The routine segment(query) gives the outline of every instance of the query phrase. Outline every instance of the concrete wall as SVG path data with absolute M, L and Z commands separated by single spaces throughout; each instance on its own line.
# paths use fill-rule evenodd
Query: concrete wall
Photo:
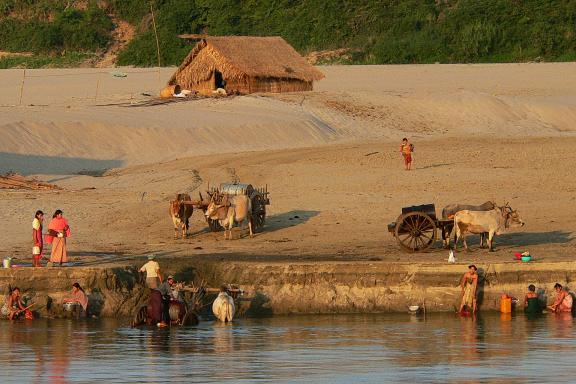
M 268 264 L 263 263 L 206 264 L 197 266 L 199 274 L 212 279 L 239 284 L 251 295 L 257 297 L 258 303 L 252 303 L 252 311 L 273 314 L 304 313 L 392 312 L 405 312 L 408 305 L 419 305 L 425 303 L 427 310 L 432 312 L 453 311 L 459 305 L 461 292 L 458 285 L 462 275 L 467 269 L 467 265 L 434 265 L 430 264 L 414 265 L 363 262 L 353 263 Z M 478 265 L 480 274 L 479 295 L 480 310 L 498 310 L 500 305 L 500 297 L 504 293 L 523 299 L 530 283 L 543 290 L 543 294 L 549 302 L 554 298 L 553 286 L 556 281 L 569 286 L 576 276 L 576 263 L 536 263 L 532 264 L 506 263 L 489 265 Z
M 171 260 L 159 258 L 164 273 L 175 274 L 177 280 L 204 282 L 210 286 L 217 287 L 224 283 L 236 284 L 246 291 L 239 310 L 250 316 L 301 313 L 404 312 L 407 306 L 425 303 L 428 312 L 453 311 L 459 303 L 460 297 L 459 279 L 466 270 L 466 265 L 400 264 L 373 262 L 320 262 L 304 263 L 226 262 L 180 258 Z M 131 316 L 137 308 L 147 300 L 147 290 L 140 284 L 136 267 L 117 268 L 83 268 L 75 267 L 34 269 L 30 268 L 0 269 L 0 292 L 7 292 L 8 285 L 17 286 L 37 304 L 35 308 L 41 316 L 62 316 L 60 301 L 69 293 L 73 282 L 79 282 L 90 296 L 90 305 L 102 316 Z M 522 299 L 528 284 L 534 284 L 543 291 L 549 302 L 554 298 L 553 286 L 555 282 L 570 286 L 570 282 L 576 279 L 576 262 L 564 263 L 509 263 L 486 265 L 478 264 L 481 277 L 479 291 L 480 310 L 497 310 L 502 292 Z

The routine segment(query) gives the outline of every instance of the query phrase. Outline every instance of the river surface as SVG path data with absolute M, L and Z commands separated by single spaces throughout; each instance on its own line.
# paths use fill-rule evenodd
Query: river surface
M 196 327 L 164 329 L 132 329 L 120 320 L 42 320 L 0 323 L 0 383 L 65 383 L 252 382 L 322 382 L 326 383 L 381 382 L 423 383 L 428 382 L 513 383 L 576 382 L 576 345 L 574 321 L 571 317 L 544 316 L 531 320 L 523 316 L 503 317 L 498 314 L 489 314 L 473 319 L 444 314 L 429 315 L 426 319 L 407 315 L 356 315 L 280 317 L 264 319 L 241 319 L 230 326 L 207 321 Z

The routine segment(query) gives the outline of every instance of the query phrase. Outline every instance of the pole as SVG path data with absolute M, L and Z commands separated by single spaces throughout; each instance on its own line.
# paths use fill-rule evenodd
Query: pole
M 160 49 L 158 36 L 154 13 L 153 9 L 152 2 L 150 2 L 150 6 L 152 18 L 155 37 L 157 48 L 158 71 L 158 82 L 160 86 L 161 78 L 161 74 L 160 72 L 161 64 Z
M 423 303 L 423 308 L 424 316 L 424 320 L 426 320 L 426 301 L 424 298 Z
M 24 68 L 23 73 L 20 90 L 19 101 L 19 105 L 22 105 L 23 94 L 25 81 L 26 77 L 26 68 Z
M 98 73 L 97 79 L 95 95 L 95 97 L 94 101 L 96 102 L 97 100 L 99 88 L 100 80 L 101 75 L 99 74 Z

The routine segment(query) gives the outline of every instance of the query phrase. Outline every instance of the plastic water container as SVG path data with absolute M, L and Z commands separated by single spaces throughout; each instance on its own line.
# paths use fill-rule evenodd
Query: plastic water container
M 512 311 L 512 298 L 506 295 L 504 295 L 501 297 L 500 308 L 501 313 L 511 313 Z
M 3 267 L 6 268 L 11 268 L 11 258 L 7 258 L 3 259 Z

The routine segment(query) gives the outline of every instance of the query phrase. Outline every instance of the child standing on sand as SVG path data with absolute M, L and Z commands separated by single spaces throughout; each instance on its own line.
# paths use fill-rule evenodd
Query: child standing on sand
M 411 170 L 412 156 L 413 148 L 414 148 L 413 144 L 409 143 L 407 138 L 404 138 L 400 147 L 400 151 L 404 159 L 405 169 L 407 171 Z

